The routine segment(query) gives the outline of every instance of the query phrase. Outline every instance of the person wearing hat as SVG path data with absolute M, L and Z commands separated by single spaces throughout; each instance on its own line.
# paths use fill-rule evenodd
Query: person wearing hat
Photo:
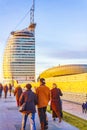
M 38 109 L 38 113 L 40 121 L 41 126 L 41 130 L 44 130 L 48 128 L 48 124 L 46 120 L 46 110 L 48 103 L 50 99 L 50 90 L 46 85 L 45 80 L 46 79 L 42 78 L 40 80 L 40 85 L 36 90 L 36 92 L 38 100 L 38 106 L 37 104 Z
M 29 116 L 30 126 L 30 130 L 36 130 L 35 121 L 35 116 L 36 110 L 35 106 L 37 103 L 37 97 L 35 93 L 33 92 L 32 92 L 31 88 L 32 88 L 31 84 L 26 84 L 25 88 L 26 86 L 26 88 L 25 92 L 23 92 L 19 100 L 19 106 L 20 106 L 24 103 L 26 103 L 25 109 L 22 113 L 22 125 L 21 130 L 25 130 L 27 119 Z

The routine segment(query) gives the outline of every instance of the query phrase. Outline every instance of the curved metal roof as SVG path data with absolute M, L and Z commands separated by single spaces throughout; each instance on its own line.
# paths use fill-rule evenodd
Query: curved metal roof
M 74 64 L 70 65 L 66 65 L 58 66 L 51 68 L 48 69 L 41 73 L 39 77 L 42 78 L 42 77 L 46 78 L 51 77 L 63 76 L 68 75 L 72 75 L 76 74 L 87 73 L 87 64 L 81 64 L 83 65 L 79 64 Z

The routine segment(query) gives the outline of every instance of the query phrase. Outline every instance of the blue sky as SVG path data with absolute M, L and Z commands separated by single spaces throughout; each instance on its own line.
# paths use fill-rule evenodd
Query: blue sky
M 44 70 L 57 65 L 68 64 L 87 64 L 87 0 L 36 0 L 35 3 L 36 3 L 35 8 L 35 22 L 37 23 L 36 30 L 35 35 L 36 33 L 36 74 L 38 75 Z M 32 0 L 0 0 L 0 75 L 2 75 L 2 68 L 3 54 L 6 43 L 7 40 L 11 31 L 16 30 L 20 30 L 25 28 L 29 25 L 30 19 L 30 15 L 28 14 L 21 24 L 19 24 L 20 20 L 25 16 L 26 12 L 30 9 L 32 4 Z

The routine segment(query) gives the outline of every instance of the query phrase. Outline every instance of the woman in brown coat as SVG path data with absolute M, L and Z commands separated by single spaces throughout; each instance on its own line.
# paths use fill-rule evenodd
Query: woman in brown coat
M 61 122 L 61 110 L 62 112 L 61 108 L 62 110 L 60 97 L 61 96 L 63 95 L 60 89 L 56 87 L 58 86 L 54 83 L 53 82 L 53 87 L 51 91 L 51 108 L 54 113 L 52 114 L 56 113 L 54 114 L 59 118 L 59 122 Z
M 22 89 L 19 84 L 15 89 L 14 93 L 14 97 L 15 95 L 16 97 L 17 106 L 19 107 L 19 99 L 22 93 Z
M 3 86 L 5 87 L 3 88 L 4 92 L 4 97 L 7 98 L 8 87 L 7 84 Z

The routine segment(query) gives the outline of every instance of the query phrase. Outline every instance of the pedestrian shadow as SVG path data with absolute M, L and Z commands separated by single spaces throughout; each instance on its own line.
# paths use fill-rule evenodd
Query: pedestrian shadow
M 6 109 L 11 110 L 17 110 L 18 112 L 19 108 L 17 107 L 9 107 Z
M 20 130 L 21 128 L 21 124 L 16 124 L 15 126 L 16 130 Z M 26 125 L 26 130 L 30 130 L 30 126 L 28 125 Z M 41 129 L 36 125 L 36 129 L 39 130 Z
M 3 101 L 6 103 L 11 103 L 16 101 L 8 100 Z

